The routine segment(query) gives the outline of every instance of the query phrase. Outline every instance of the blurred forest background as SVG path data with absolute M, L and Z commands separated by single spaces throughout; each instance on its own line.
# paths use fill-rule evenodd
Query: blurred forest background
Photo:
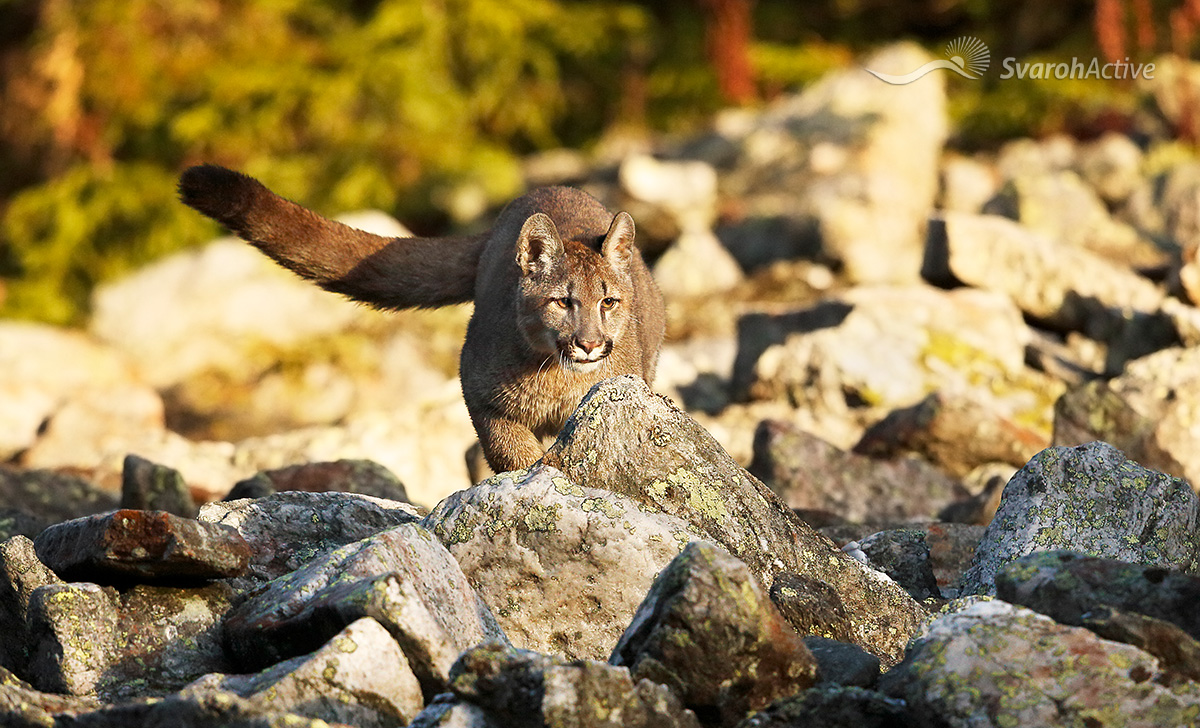
M 563 146 L 600 155 L 629 141 L 680 134 L 702 127 L 724 106 L 755 106 L 797 89 L 881 43 L 912 38 L 936 54 L 949 39 L 976 35 L 992 48 L 992 71 L 983 82 L 949 79 L 955 147 L 985 149 L 1015 136 L 1066 132 L 1083 137 L 1126 127 L 1137 102 L 1128 85 L 1102 81 L 998 81 L 999 59 L 1012 55 L 1029 62 L 1078 57 L 1150 59 L 1166 50 L 1190 55 L 1200 0 L 666 0 L 651 3 L 614 0 L 0 0 L 0 315 L 69 324 L 83 317 L 93 285 L 169 252 L 210 239 L 219 231 L 175 201 L 176 175 L 189 164 L 213 162 L 244 170 L 289 198 L 327 213 L 366 208 L 384 209 L 423 234 L 470 223 L 473 216 L 520 193 L 522 155 Z

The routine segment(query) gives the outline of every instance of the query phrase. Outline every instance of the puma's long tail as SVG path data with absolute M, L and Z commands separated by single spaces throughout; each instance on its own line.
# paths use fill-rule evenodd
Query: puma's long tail
M 487 235 L 437 238 L 387 238 L 358 230 L 319 215 L 277 195 L 249 176 L 213 164 L 188 168 L 179 179 L 179 197 L 186 204 L 221 223 L 285 267 L 325 288 L 375 306 L 390 308 L 435 307 L 468 301 L 473 298 L 478 261 Z

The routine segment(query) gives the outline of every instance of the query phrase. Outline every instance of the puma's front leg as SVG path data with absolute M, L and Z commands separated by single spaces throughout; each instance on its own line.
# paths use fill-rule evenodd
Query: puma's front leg
M 472 419 L 487 462 L 496 473 L 528 468 L 541 459 L 544 454 L 540 441 L 527 426 L 510 419 L 472 412 Z

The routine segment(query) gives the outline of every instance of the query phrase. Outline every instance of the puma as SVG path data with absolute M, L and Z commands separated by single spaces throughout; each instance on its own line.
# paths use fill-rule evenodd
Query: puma
M 211 164 L 186 169 L 179 182 L 181 201 L 219 222 L 281 264 L 326 289 L 381 308 L 435 307 L 475 301 L 459 363 L 463 395 L 487 463 L 497 472 L 527 468 L 543 456 L 542 438 L 554 437 L 591 386 L 608 377 L 632 373 L 652 382 L 664 328 L 663 300 L 634 242 L 634 220 L 626 213 L 610 214 L 599 201 L 579 190 L 565 187 L 538 188 L 508 203 L 488 232 L 469 236 L 430 238 L 385 238 L 348 227 L 277 196 L 251 177 Z

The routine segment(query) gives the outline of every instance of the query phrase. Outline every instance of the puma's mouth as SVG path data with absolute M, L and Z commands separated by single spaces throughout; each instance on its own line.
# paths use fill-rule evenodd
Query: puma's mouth
M 589 369 L 603 360 L 612 352 L 613 342 L 609 340 L 600 345 L 590 348 L 580 345 L 577 341 L 561 346 L 562 360 L 564 365 L 575 365 L 571 368 L 580 370 Z

